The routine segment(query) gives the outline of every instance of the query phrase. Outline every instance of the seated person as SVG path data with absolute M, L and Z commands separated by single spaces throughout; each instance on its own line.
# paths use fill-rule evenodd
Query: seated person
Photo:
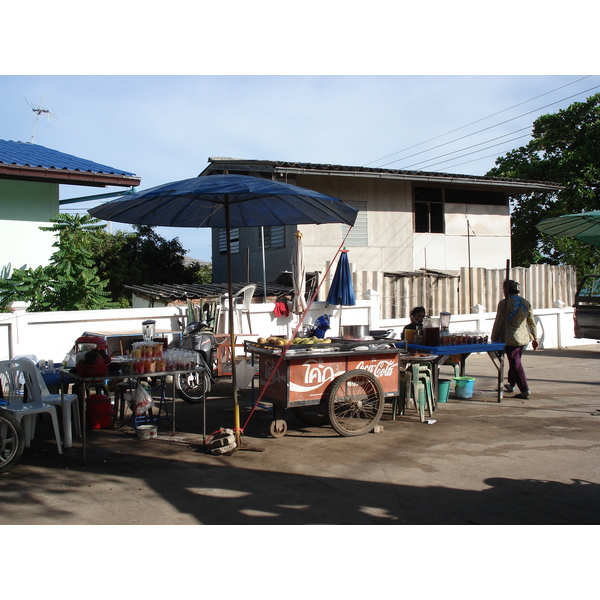
M 412 309 L 410 316 L 411 322 L 407 325 L 405 327 L 402 332 L 401 339 L 405 339 L 405 330 L 415 330 L 418 326 L 422 326 L 424 318 L 425 318 L 426 312 L 424 307 L 419 306 Z

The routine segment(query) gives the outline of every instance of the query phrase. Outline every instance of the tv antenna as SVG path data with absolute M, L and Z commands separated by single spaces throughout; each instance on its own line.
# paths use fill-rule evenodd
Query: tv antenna
M 48 122 L 51 118 L 58 121 L 58 117 L 48 109 L 43 108 L 43 100 L 44 96 L 42 94 L 42 98 L 39 105 L 35 105 L 31 103 L 26 99 L 25 99 L 31 108 L 31 109 L 36 115 L 35 121 L 32 133 L 30 140 L 30 143 L 33 143 L 35 133 L 39 119 L 41 115 L 47 115 Z

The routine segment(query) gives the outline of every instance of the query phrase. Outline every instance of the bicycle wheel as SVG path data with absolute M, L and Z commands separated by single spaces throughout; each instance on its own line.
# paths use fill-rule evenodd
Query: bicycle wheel
M 24 437 L 22 427 L 15 417 L 8 411 L 0 409 L 0 472 L 7 471 L 18 462 L 23 452 L 24 446 Z
M 384 410 L 384 395 L 382 387 L 377 378 L 366 370 L 351 370 L 334 380 L 330 392 L 328 402 L 328 412 L 331 425 L 336 432 L 343 436 L 357 436 L 367 433 L 372 430 L 379 420 Z

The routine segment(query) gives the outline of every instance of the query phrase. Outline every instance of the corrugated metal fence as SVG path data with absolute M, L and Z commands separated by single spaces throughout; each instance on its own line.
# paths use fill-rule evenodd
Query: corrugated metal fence
M 390 273 L 363 271 L 353 271 L 353 282 L 357 298 L 363 298 L 366 290 L 374 290 L 380 294 L 382 319 L 407 318 L 412 308 L 416 306 L 424 306 L 429 314 L 435 315 L 444 310 L 457 314 L 468 314 L 475 305 L 484 306 L 481 310 L 494 311 L 503 294 L 502 285 L 506 275 L 506 269 L 463 268 L 459 271 L 451 272 L 420 271 L 416 272 Z M 556 301 L 563 301 L 567 307 L 572 305 L 577 286 L 575 268 L 571 266 L 533 265 L 529 268 L 519 267 L 510 269 L 510 278 L 521 283 L 521 294 L 530 301 L 534 309 L 551 308 Z M 318 300 L 326 300 L 330 282 L 325 282 L 319 294 Z

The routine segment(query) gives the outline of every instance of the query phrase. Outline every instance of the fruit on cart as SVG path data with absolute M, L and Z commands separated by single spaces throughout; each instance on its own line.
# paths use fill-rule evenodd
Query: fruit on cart
M 331 343 L 331 339 L 327 338 L 319 338 L 315 336 L 309 337 L 296 337 L 292 340 L 287 340 L 283 338 L 274 336 L 267 337 L 269 338 L 260 337 L 257 339 L 257 343 L 263 345 L 275 347 L 280 347 L 288 345 L 303 345 L 324 344 Z
M 271 336 L 267 338 L 259 337 L 256 342 L 262 345 L 275 346 L 279 347 L 280 346 L 284 346 L 290 344 L 290 341 L 284 339 L 279 337 Z
M 307 345 L 327 343 L 331 343 L 331 339 L 327 338 L 319 338 L 315 336 L 306 338 L 297 337 L 292 340 L 292 345 Z

